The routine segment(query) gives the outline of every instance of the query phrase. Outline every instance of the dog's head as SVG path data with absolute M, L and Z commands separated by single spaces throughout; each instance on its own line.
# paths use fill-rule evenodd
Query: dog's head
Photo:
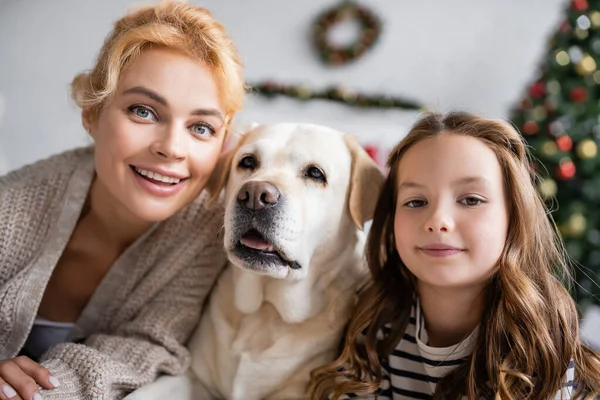
M 313 257 L 320 253 L 332 253 L 347 246 L 350 236 L 367 221 L 371 219 L 383 179 L 383 174 L 353 137 L 323 126 L 290 123 L 257 126 L 244 134 L 234 148 L 222 156 L 208 188 L 215 195 L 225 188 L 225 247 L 231 262 L 238 267 L 276 278 L 301 279 L 307 276 Z

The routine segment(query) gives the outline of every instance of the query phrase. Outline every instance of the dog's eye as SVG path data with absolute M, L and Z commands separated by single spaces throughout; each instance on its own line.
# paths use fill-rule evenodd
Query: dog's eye
M 238 165 L 239 168 L 246 169 L 251 169 L 251 170 L 256 168 L 256 159 L 252 156 L 248 155 L 248 156 L 243 157 L 240 161 Z
M 325 183 L 326 181 L 326 177 L 324 173 L 318 168 L 314 166 L 311 166 L 306 169 L 305 176 L 309 178 L 318 182 Z

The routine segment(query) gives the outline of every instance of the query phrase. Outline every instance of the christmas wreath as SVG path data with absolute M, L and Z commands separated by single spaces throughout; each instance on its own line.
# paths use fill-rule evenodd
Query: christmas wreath
M 347 1 L 338 6 L 327 10 L 318 17 L 315 22 L 313 32 L 313 41 L 316 48 L 321 59 L 325 64 L 332 65 L 342 65 L 359 58 L 374 45 L 380 35 L 381 29 L 381 23 L 375 14 L 368 9 L 351 1 Z M 332 44 L 327 36 L 329 31 L 334 25 L 354 18 L 360 24 L 361 30 L 358 39 L 346 46 L 339 47 Z

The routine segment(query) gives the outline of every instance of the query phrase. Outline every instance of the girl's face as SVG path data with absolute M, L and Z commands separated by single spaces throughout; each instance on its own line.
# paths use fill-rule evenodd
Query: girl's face
M 394 226 L 396 248 L 403 262 L 419 281 L 419 285 L 428 285 L 439 288 L 463 288 L 483 285 L 493 271 L 502 253 L 506 240 L 508 225 L 508 214 L 501 167 L 494 152 L 480 139 L 445 132 L 435 137 L 418 142 L 405 153 L 398 166 L 398 189 Z
M 123 72 L 116 91 L 103 107 L 97 119 L 93 120 L 88 111 L 83 111 L 83 120 L 95 142 L 96 192 L 102 193 L 103 201 L 113 201 L 115 206 L 125 210 L 144 221 L 161 221 L 171 216 L 198 196 L 214 169 L 222 146 L 226 127 L 224 120 L 224 108 L 220 101 L 216 82 L 207 66 L 182 54 L 165 49 L 156 48 L 146 50 Z

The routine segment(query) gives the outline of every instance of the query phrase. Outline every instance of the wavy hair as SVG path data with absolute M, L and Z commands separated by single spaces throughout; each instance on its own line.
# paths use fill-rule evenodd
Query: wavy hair
M 522 137 L 511 125 L 503 121 L 485 118 L 462 112 L 455 112 L 445 115 L 427 114 L 416 123 L 405 138 L 392 150 L 387 163 L 390 171 L 379 199 L 367 244 L 367 259 L 372 279 L 361 292 L 357 308 L 349 324 L 341 355 L 332 363 L 312 372 L 312 399 L 337 398 L 346 393 L 374 394 L 382 379 L 381 359 L 386 359 L 399 342 L 408 323 L 412 300 L 416 289 L 415 278 L 402 262 L 395 247 L 394 230 L 398 168 L 402 156 L 416 143 L 443 133 L 474 137 L 482 141 L 494 151 L 502 170 L 509 211 L 509 228 L 504 249 L 485 291 L 485 306 L 474 351 L 466 362 L 441 379 L 436 387 L 433 399 L 459 399 L 465 394 L 468 398 L 511 399 L 552 399 L 561 388 L 570 362 L 574 361 L 577 387 L 575 398 L 600 395 L 600 355 L 582 343 L 579 334 L 579 321 L 576 306 L 566 287 L 571 281 L 569 259 L 549 213 L 536 188 L 537 177 L 530 167 L 530 155 Z M 380 341 L 376 335 L 386 323 L 393 328 Z

